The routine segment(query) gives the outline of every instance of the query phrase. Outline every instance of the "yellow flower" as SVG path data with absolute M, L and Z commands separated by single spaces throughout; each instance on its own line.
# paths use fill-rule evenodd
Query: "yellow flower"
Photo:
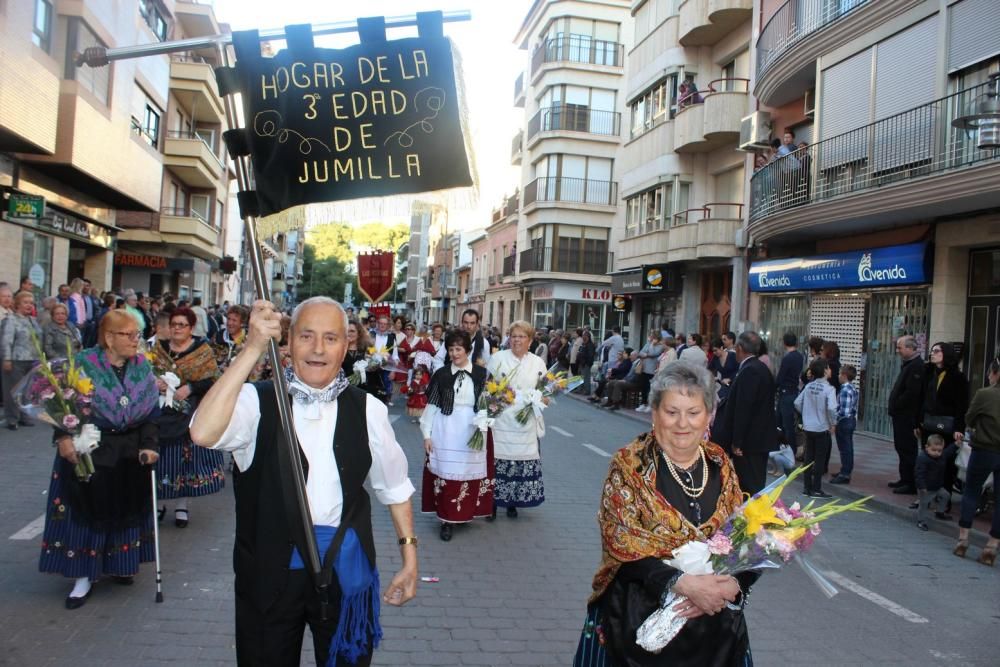
M 507 389 L 505 393 L 505 397 L 508 401 L 512 403 L 514 401 L 515 397 L 513 390 L 509 389 Z
M 375 352 L 375 348 L 376 347 L 372 346 L 367 349 L 368 354 L 374 354 Z
M 804 535 L 808 528 L 804 526 L 800 526 L 796 527 L 786 528 L 785 529 L 773 532 L 776 536 L 793 543 L 800 539 Z
M 746 532 L 747 535 L 755 535 L 761 527 L 769 525 L 778 525 L 782 526 L 786 525 L 785 521 L 781 519 L 776 515 L 776 511 L 771 500 L 766 493 L 749 501 L 744 511 L 744 515 L 747 521 Z
M 82 378 L 76 383 L 75 387 L 81 394 L 88 395 L 92 393 L 94 388 L 91 380 L 87 378 Z
M 499 386 L 495 381 L 490 380 L 486 384 L 486 388 L 487 392 L 491 394 L 495 394 L 498 392 Z

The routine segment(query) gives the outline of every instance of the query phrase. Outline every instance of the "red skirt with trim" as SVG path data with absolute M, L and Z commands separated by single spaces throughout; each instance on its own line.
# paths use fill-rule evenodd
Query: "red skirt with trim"
M 423 473 L 421 512 L 435 513 L 443 523 L 466 523 L 478 518 L 488 518 L 493 512 L 493 493 L 495 470 L 492 431 L 488 431 L 487 440 L 487 472 L 485 478 L 470 480 L 445 480 L 429 471 L 426 458 Z

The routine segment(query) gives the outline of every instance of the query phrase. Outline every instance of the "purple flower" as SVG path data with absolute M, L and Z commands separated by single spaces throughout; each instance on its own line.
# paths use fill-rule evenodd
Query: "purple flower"
M 80 422 L 79 418 L 72 414 L 68 414 L 63 418 L 62 423 L 65 428 L 69 429 L 73 429 L 79 426 Z

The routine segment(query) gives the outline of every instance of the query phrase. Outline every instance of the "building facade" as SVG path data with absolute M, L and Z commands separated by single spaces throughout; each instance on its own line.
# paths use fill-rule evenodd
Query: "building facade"
M 515 82 L 515 106 L 524 108 L 524 122 L 512 141 L 512 162 L 521 167 L 519 208 L 517 212 L 516 259 L 503 258 L 513 266 L 516 290 L 496 278 L 505 271 L 503 262 L 488 268 L 486 279 L 495 279 L 494 322 L 522 318 L 538 327 L 573 328 L 587 325 L 600 330 L 609 322 L 613 229 L 622 212 L 619 194 L 619 152 L 621 148 L 627 42 L 631 42 L 629 2 L 616 0 L 567 2 L 539 0 L 533 4 L 516 37 L 516 43 L 529 54 L 527 71 Z M 492 320 L 488 310 L 483 319 Z
M 771 130 L 746 139 L 759 144 L 790 131 L 801 148 L 762 166 L 750 179 L 747 229 L 750 251 L 748 313 L 774 349 L 785 331 L 837 340 L 843 361 L 860 368 L 861 429 L 886 436 L 892 430 L 885 406 L 899 367 L 893 344 L 899 335 L 914 335 L 923 356 L 935 341 L 954 342 L 961 348 L 965 371 L 974 389 L 984 385 L 986 364 L 1000 352 L 1000 149 L 1000 115 L 995 104 L 1000 92 L 1000 43 L 993 31 L 1000 20 L 1000 3 L 983 0 L 858 0 L 836 3 L 757 0 L 754 4 L 755 47 L 752 89 L 761 104 L 753 125 Z

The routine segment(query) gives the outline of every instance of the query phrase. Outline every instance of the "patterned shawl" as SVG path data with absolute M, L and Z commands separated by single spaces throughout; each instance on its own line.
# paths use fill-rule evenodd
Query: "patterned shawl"
M 121 383 L 116 376 L 105 351 L 100 346 L 82 350 L 76 357 L 77 363 L 94 385 L 93 407 L 96 424 L 101 427 L 101 421 L 106 421 L 114 430 L 123 430 L 140 423 L 158 411 L 159 393 L 151 366 L 142 354 L 127 359 L 124 378 Z
M 721 447 L 711 442 L 704 444 L 706 457 L 717 464 L 721 471 L 721 491 L 715 512 L 700 526 L 694 526 L 656 490 L 656 476 L 659 447 L 653 433 L 640 434 L 633 442 L 617 452 L 611 461 L 598 512 L 598 521 L 602 537 L 602 560 L 593 582 L 593 593 L 589 602 L 596 602 L 611 583 L 622 563 L 653 557 L 660 559 L 670 558 L 674 550 L 692 540 L 708 538 L 726 522 L 742 501 L 738 480 L 731 463 Z
M 170 356 L 169 341 L 160 341 L 160 348 L 155 355 L 155 363 L 160 370 L 173 372 L 181 379 L 181 385 L 202 380 L 216 378 L 219 374 L 219 370 L 213 349 L 205 339 L 196 338 L 187 352 L 175 360 Z

